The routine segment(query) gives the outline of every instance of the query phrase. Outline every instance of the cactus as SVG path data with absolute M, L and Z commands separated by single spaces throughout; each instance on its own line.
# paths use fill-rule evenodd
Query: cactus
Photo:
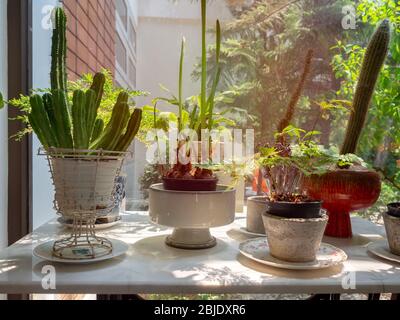
M 65 92 L 61 90 L 53 90 L 52 92 L 54 111 L 58 136 L 58 140 L 61 148 L 72 149 L 73 147 L 73 141 L 71 131 L 71 119 L 69 111 L 69 107 L 67 103 L 67 100 Z
M 310 49 L 307 54 L 303 72 L 299 82 L 292 96 L 290 101 L 284 118 L 280 122 L 278 126 L 278 133 L 282 133 L 285 128 L 289 126 L 292 119 L 295 111 L 295 107 L 296 107 L 299 101 L 306 82 L 311 70 L 311 65 L 312 59 L 314 55 L 314 50 Z
M 366 121 L 368 110 L 373 94 L 378 77 L 388 53 L 390 40 L 390 26 L 389 21 L 384 20 L 379 26 L 372 37 L 366 51 L 357 87 L 354 98 L 352 111 L 347 129 L 344 143 L 341 150 L 341 154 L 355 153 L 356 151 L 359 139 Z
M 50 78 L 51 82 L 51 86 L 52 90 L 61 90 L 67 93 L 67 84 L 66 61 L 66 52 L 67 48 L 66 39 L 66 30 L 67 20 L 65 12 L 61 7 L 56 8 L 54 13 L 55 17 L 54 28 L 53 32 L 52 41 L 51 57 L 52 57 Z
M 45 109 L 47 113 L 48 118 L 50 122 L 51 130 L 51 132 L 54 138 L 56 143 L 53 147 L 60 147 L 60 143 L 58 140 L 59 135 L 57 130 L 55 114 L 54 109 L 53 98 L 51 94 L 47 93 L 42 96 Z
M 85 145 L 85 141 L 87 140 L 86 136 L 85 121 L 86 96 L 84 92 L 80 90 L 76 90 L 73 95 L 72 116 L 73 129 L 73 133 L 74 147 L 77 149 L 88 149 L 88 145 Z
M 88 131 L 89 136 L 92 136 L 95 125 L 98 110 L 99 110 L 101 103 L 104 91 L 104 87 L 106 79 L 104 74 L 102 73 L 97 73 L 94 77 L 93 82 L 91 88 L 95 93 L 96 97 L 96 100 L 94 104 L 88 107 L 88 115 L 87 119 Z
M 103 120 L 101 119 L 97 119 L 95 123 L 95 125 L 92 133 L 91 142 L 92 143 L 98 139 L 103 132 L 104 131 L 104 127 L 105 125 Z
M 55 136 L 53 136 L 50 120 L 49 119 L 44 105 L 42 97 L 38 95 L 34 95 L 30 97 L 31 111 L 28 117 L 32 127 L 35 131 L 41 143 L 46 147 L 53 147 L 57 145 L 57 140 Z
M 116 147 L 116 150 L 124 152 L 128 149 L 139 130 L 142 117 L 142 110 L 138 109 L 135 109 L 130 118 L 126 132 L 120 139 Z
M 91 148 L 95 149 L 114 150 L 121 136 L 125 129 L 129 119 L 129 108 L 127 103 L 129 96 L 126 92 L 122 92 L 119 96 L 116 104 L 113 109 L 112 115 L 109 123 L 105 129 L 102 135 L 92 144 Z
M 141 111 L 135 110 L 131 117 L 128 104 L 129 95 L 126 91 L 120 93 L 112 113 L 111 119 L 106 129 L 103 120 L 97 118 L 99 109 L 102 101 L 106 79 L 105 75 L 99 72 L 95 75 L 90 89 L 86 91 L 76 90 L 73 94 L 72 108 L 69 104 L 68 98 L 66 64 L 66 27 L 67 19 L 63 8 L 56 8 L 54 12 L 55 18 L 51 55 L 52 59 L 50 76 L 51 86 L 51 93 L 46 93 L 42 97 L 35 95 L 30 98 L 30 102 L 32 111 L 28 114 L 28 119 L 32 128 L 45 148 L 53 147 L 67 149 L 78 149 L 85 150 L 91 147 L 95 149 L 102 149 L 110 151 L 128 148 L 132 140 L 139 130 L 141 118 Z M 3 100 L 0 94 L 0 107 Z

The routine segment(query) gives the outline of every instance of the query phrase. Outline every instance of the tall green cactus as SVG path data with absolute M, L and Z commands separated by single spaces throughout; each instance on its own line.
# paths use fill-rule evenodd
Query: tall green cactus
M 372 37 L 366 51 L 354 99 L 352 111 L 350 118 L 344 143 L 341 150 L 341 154 L 355 153 L 357 148 L 358 142 L 367 117 L 368 110 L 378 78 L 380 72 L 387 56 L 390 42 L 390 25 L 388 20 L 384 20 L 379 26 Z
M 66 52 L 67 48 L 66 35 L 66 30 L 67 20 L 66 15 L 63 9 L 57 6 L 54 13 L 54 27 L 52 40 L 51 59 L 52 57 L 51 66 L 51 72 L 50 76 L 51 84 L 51 88 L 54 90 L 58 89 L 59 90 L 67 91 L 67 83 L 66 60 Z

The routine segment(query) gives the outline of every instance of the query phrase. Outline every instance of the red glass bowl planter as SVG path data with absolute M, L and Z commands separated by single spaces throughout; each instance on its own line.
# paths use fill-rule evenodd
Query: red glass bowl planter
M 381 182 L 380 177 L 376 172 L 360 167 L 346 169 L 337 169 L 321 176 L 312 176 L 304 180 L 304 187 L 312 198 L 323 200 L 323 208 L 327 210 L 329 214 L 329 221 L 326 230 L 325 235 L 333 237 L 344 238 L 352 238 L 352 229 L 350 216 L 350 212 L 370 207 L 378 200 L 381 190 Z

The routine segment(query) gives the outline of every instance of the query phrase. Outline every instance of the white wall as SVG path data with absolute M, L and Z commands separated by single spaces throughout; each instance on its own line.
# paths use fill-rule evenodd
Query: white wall
M 8 197 L 7 189 L 8 183 L 8 132 L 7 109 L 5 108 L 0 111 L 0 249 L 7 246 L 7 211 L 8 207 L 7 205 Z M 7 92 L 7 74 L 8 76 L 7 67 L 7 1 L 2 0 L 0 3 L 0 91 L 5 96 Z
M 49 78 L 51 59 L 50 55 L 51 51 L 51 43 L 52 29 L 43 28 L 42 22 L 47 22 L 46 12 L 47 6 L 54 6 L 58 4 L 58 0 L 36 0 L 31 2 L 33 6 L 32 11 L 33 18 L 32 22 L 33 26 L 33 81 L 33 88 L 46 88 L 50 87 L 50 82 Z M 36 228 L 51 219 L 55 217 L 55 212 L 53 209 L 53 200 L 54 194 L 46 158 L 37 156 L 37 152 L 41 144 L 35 136 L 33 139 L 33 227 Z

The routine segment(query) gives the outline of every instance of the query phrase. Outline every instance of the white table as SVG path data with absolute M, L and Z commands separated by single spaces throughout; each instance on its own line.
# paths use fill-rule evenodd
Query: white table
M 202 293 L 314 293 L 400 293 L 400 264 L 391 263 L 374 257 L 366 252 L 368 242 L 381 239 L 384 234 L 384 228 L 360 218 L 353 218 L 354 238 L 350 240 L 327 238 L 324 241 L 340 247 L 348 254 L 349 260 L 341 266 L 319 271 L 288 271 L 265 266 L 255 263 L 240 255 L 238 251 L 239 242 L 250 238 L 241 233 L 236 229 L 245 224 L 245 217 L 239 216 L 234 224 L 223 228 L 215 229 L 211 232 L 218 238 L 217 248 L 201 251 L 187 251 L 167 247 L 164 243 L 165 235 L 172 231 L 150 224 L 147 213 L 133 212 L 124 215 L 122 224 L 102 233 L 102 235 L 123 240 L 131 246 L 126 256 L 98 264 L 84 265 L 72 265 L 54 264 L 56 271 L 56 290 L 48 291 L 42 288 L 42 268 L 49 263 L 32 256 L 32 249 L 40 243 L 54 239 L 67 231 L 54 220 L 41 227 L 33 233 L 7 249 L 0 252 L 0 293 L 16 294 L 37 293 L 61 293 L 116 294 L 153 293 L 189 294 Z M 356 288 L 347 290 L 342 285 L 343 278 L 349 272 L 356 272 Z

